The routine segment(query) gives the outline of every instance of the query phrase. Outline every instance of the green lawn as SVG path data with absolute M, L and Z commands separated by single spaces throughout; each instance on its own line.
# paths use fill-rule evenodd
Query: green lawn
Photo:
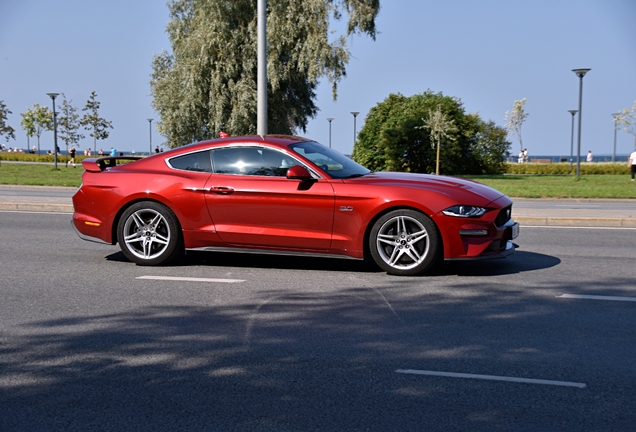
M 78 187 L 81 183 L 81 175 L 84 171 L 80 163 L 76 167 L 66 167 L 65 163 L 58 162 L 58 170 L 55 170 L 53 165 L 37 164 L 18 164 L 3 162 L 0 165 L 0 184 L 37 185 L 62 186 Z
M 627 198 L 636 199 L 636 182 L 632 182 L 629 175 L 592 175 L 582 176 L 577 179 L 575 176 L 563 175 L 548 176 L 538 175 L 504 175 L 500 176 L 474 176 L 470 178 L 490 186 L 512 197 L 537 198 Z
M 577 178 L 569 175 L 504 175 L 500 176 L 471 176 L 470 178 L 490 186 L 512 197 L 539 198 L 627 198 L 636 199 L 636 182 L 630 182 L 630 175 L 588 175 Z M 64 163 L 58 163 L 58 170 L 54 170 L 52 165 L 32 164 L 15 164 L 3 162 L 0 166 L 0 184 L 41 185 L 78 187 L 81 183 L 82 166 L 78 164 L 76 168 L 66 167 Z

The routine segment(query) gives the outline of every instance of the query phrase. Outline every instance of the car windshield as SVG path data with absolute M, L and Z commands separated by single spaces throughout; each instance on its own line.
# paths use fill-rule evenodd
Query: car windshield
M 316 142 L 303 142 L 291 145 L 288 147 L 295 152 L 303 156 L 311 161 L 332 177 L 336 179 L 341 179 L 359 177 L 373 172 L 334 150 Z

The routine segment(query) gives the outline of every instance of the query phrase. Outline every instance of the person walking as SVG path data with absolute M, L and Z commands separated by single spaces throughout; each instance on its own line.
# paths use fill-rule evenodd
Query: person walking
M 76 167 L 75 163 L 76 149 L 74 145 L 73 145 L 69 151 L 71 157 L 69 163 L 73 165 L 73 167 Z
M 593 155 L 591 151 L 592 150 L 589 150 L 586 158 L 586 162 L 593 162 Z
M 634 181 L 636 172 L 636 147 L 633 152 L 629 155 L 628 160 L 628 164 L 631 168 L 631 181 Z

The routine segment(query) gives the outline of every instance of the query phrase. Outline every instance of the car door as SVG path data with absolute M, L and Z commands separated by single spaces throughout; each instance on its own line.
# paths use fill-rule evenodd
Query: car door
M 213 150 L 213 172 L 206 185 L 206 202 L 219 237 L 228 244 L 269 248 L 287 248 L 307 250 L 328 250 L 331 246 L 335 200 L 333 188 L 327 179 L 318 179 L 312 182 L 287 179 L 285 173 L 289 167 L 300 162 L 280 151 L 262 146 L 234 146 Z

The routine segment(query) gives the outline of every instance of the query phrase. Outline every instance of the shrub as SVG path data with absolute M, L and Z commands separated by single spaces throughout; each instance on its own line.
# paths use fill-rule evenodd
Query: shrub
M 513 163 L 507 163 L 506 172 L 508 174 L 548 175 L 574 175 L 576 172 L 576 164 L 572 164 L 572 170 L 569 163 L 527 163 L 523 164 Z M 580 175 L 624 175 L 630 173 L 630 169 L 626 163 L 582 163 L 580 166 Z

